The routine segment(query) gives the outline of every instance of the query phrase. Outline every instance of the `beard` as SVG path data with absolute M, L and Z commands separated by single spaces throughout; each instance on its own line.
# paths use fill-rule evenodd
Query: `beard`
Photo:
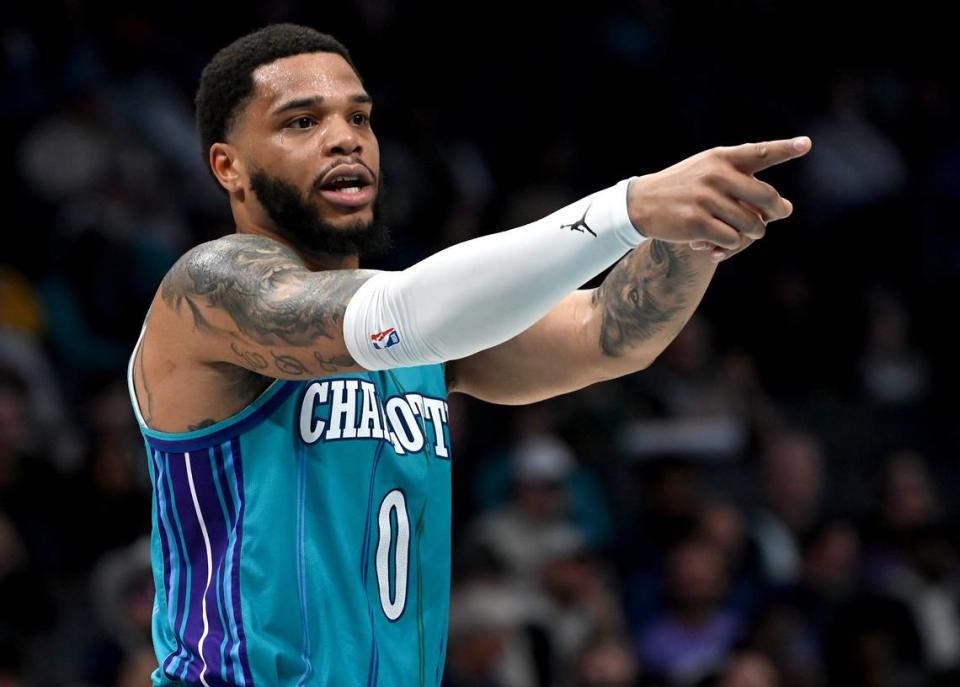
M 312 254 L 341 256 L 354 255 L 374 256 L 386 253 L 392 245 L 389 228 L 383 221 L 383 173 L 379 174 L 376 196 L 373 203 L 373 218 L 369 221 L 357 220 L 338 226 L 324 220 L 320 215 L 318 208 L 309 196 L 304 196 L 296 186 L 286 180 L 268 175 L 264 170 L 256 169 L 251 176 L 251 187 L 274 226 L 276 232 L 299 248 Z M 319 183 L 315 183 L 310 190 L 319 188 Z

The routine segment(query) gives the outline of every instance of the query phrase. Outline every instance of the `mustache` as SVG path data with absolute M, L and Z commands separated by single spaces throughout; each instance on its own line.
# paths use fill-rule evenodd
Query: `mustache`
M 379 188 L 380 177 L 374 173 L 367 165 L 360 161 L 351 161 L 347 162 L 339 162 L 335 165 L 320 173 L 318 175 L 312 185 L 312 190 L 320 190 L 323 186 L 323 180 L 331 170 L 338 166 L 345 164 L 359 165 L 365 168 L 370 174 L 373 181 L 371 185 L 377 188 Z

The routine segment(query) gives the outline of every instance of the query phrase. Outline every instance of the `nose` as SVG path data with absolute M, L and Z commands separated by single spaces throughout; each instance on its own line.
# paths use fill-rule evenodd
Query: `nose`
M 352 125 L 346 120 L 336 115 L 331 121 L 324 138 L 324 152 L 326 156 L 341 155 L 349 155 L 363 151 L 360 137 Z

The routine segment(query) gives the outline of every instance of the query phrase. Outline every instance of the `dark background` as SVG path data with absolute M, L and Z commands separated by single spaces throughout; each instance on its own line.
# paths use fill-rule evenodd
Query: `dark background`
M 369 266 L 399 270 L 451 243 L 525 223 L 629 175 L 653 172 L 709 147 L 809 134 L 815 145 L 806 159 L 762 174 L 795 204 L 794 216 L 771 226 L 766 239 L 721 265 L 698 314 L 669 350 L 645 372 L 529 407 L 493 407 L 459 396 L 450 397 L 455 453 L 455 576 L 447 685 L 960 685 L 960 547 L 955 533 L 959 436 L 952 393 L 958 376 L 955 298 L 960 274 L 960 148 L 955 31 L 946 14 L 925 3 L 599 2 L 573 4 L 376 2 L 128 3 L 118 8 L 79 1 L 0 4 L 0 152 L 5 233 L 0 256 L 0 685 L 148 685 L 152 583 L 149 573 L 150 488 L 142 447 L 125 388 L 124 369 L 151 297 L 168 267 L 191 245 L 233 231 L 228 204 L 205 170 L 193 129 L 192 100 L 201 69 L 218 48 L 265 23 L 294 20 L 335 36 L 347 45 L 375 104 L 372 122 L 380 142 L 395 252 Z

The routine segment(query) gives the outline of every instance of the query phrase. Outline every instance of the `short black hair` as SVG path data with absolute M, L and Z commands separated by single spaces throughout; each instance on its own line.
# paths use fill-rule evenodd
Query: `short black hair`
M 335 38 L 311 28 L 290 23 L 280 23 L 269 25 L 239 38 L 216 53 L 203 70 L 195 99 L 197 128 L 199 133 L 202 158 L 207 161 L 211 144 L 224 141 L 238 114 L 250 97 L 254 89 L 252 74 L 256 68 L 282 58 L 306 53 L 327 52 L 340 54 L 360 77 L 346 47 Z

